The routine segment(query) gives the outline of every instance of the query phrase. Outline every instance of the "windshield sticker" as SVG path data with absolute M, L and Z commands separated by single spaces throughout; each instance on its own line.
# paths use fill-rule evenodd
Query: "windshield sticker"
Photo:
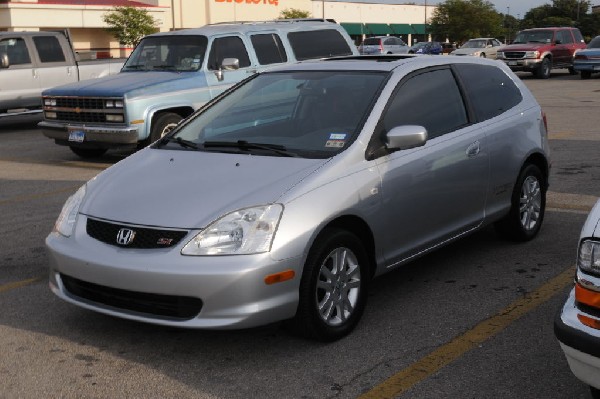
M 334 148 L 340 148 L 344 147 L 345 143 L 345 140 L 328 140 L 325 145 L 325 147 Z
M 329 139 L 332 140 L 345 140 L 347 135 L 345 134 L 347 133 L 331 133 Z

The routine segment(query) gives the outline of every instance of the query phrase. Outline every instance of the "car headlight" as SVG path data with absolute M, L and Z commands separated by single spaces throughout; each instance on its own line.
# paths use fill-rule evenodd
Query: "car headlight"
M 86 192 L 86 186 L 84 185 L 78 189 L 76 193 L 69 197 L 65 203 L 59 216 L 55 224 L 53 231 L 58 233 L 66 237 L 70 237 L 72 235 L 79 209 Z
M 481 52 L 479 51 L 477 51 L 473 53 L 472 56 L 480 56 Z
M 539 58 L 539 52 L 537 51 L 528 51 L 525 53 L 525 57 L 528 58 Z
M 577 262 L 578 266 L 582 271 L 595 274 L 600 276 L 600 242 L 596 241 L 588 240 L 584 240 L 580 245 L 578 253 L 578 260 Z
M 284 207 L 280 203 L 237 210 L 226 215 L 217 220 L 195 236 L 181 251 L 181 255 L 222 255 L 245 254 L 255 254 L 269 251 Z
M 496 58 L 501 59 L 499 58 L 504 58 L 504 53 L 500 51 L 498 51 L 496 55 Z

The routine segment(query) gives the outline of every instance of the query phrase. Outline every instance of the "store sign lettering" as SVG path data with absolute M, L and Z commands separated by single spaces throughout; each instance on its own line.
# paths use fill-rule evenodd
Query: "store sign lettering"
M 215 2 L 220 3 L 237 3 L 256 4 L 266 4 L 278 6 L 279 2 L 279 0 L 215 0 Z

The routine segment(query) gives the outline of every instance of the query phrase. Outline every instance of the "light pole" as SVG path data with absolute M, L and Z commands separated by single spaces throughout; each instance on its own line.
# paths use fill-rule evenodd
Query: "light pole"
M 508 5 L 507 10 L 507 20 L 506 18 L 507 26 L 507 33 L 508 31 L 507 38 L 507 44 L 509 44 L 511 40 L 511 35 L 510 16 L 510 8 Z

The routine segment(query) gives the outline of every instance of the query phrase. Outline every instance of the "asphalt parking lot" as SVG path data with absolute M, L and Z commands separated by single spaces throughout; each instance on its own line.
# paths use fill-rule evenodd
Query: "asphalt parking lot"
M 600 193 L 599 77 L 584 81 L 559 70 L 548 80 L 537 80 L 524 73 L 519 75 L 535 95 L 547 114 L 553 166 L 546 218 L 538 239 L 519 245 L 500 240 L 490 227 L 373 282 L 366 312 L 358 328 L 349 336 L 332 344 L 313 343 L 290 335 L 276 325 L 245 331 L 202 331 L 165 328 L 112 318 L 74 307 L 54 297 L 47 287 L 47 257 L 43 244 L 66 198 L 87 180 L 127 155 L 115 152 L 96 162 L 82 161 L 64 147 L 56 146 L 36 129 L 36 116 L 0 121 L 0 339 L 0 398 L 74 397 L 255 398 L 589 398 L 589 389 L 572 376 L 552 332 L 552 320 L 572 283 L 577 238 L 586 215 Z

